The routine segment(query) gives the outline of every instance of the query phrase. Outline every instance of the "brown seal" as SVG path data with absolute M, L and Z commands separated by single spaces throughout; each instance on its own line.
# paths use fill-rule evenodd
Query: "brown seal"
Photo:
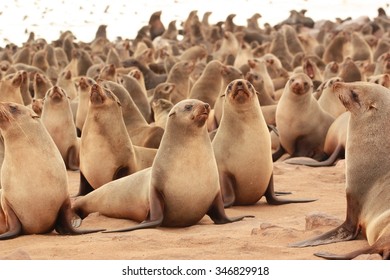
M 0 127 L 1 133 L 4 138 L 4 160 L 1 175 L 1 182 L 2 186 L 1 193 L 0 228 L 2 232 L 0 239 L 9 239 L 24 234 L 35 234 L 48 233 L 54 229 L 61 234 L 79 234 L 93 232 L 98 230 L 76 230 L 72 225 L 73 214 L 68 191 L 68 178 L 65 165 L 55 144 L 39 118 L 31 109 L 19 104 L 6 102 L 0 104 Z
M 148 124 L 127 90 L 120 84 L 110 81 L 101 81 L 100 84 L 105 87 L 112 91 L 118 98 L 122 106 L 122 112 L 124 121 L 129 135 L 133 144 L 139 146 L 150 148 L 158 148 L 164 131 L 161 127 L 152 126 Z
M 327 158 L 322 161 L 318 161 L 311 158 L 305 158 L 299 157 L 287 159 L 284 161 L 285 163 L 303 165 L 315 167 L 326 166 L 330 166 L 334 164 L 339 159 L 345 157 L 345 151 L 347 139 L 347 130 L 349 119 L 350 113 L 347 111 L 338 116 L 335 120 L 330 126 L 326 135 L 324 146 L 324 152 Z
M 292 157 L 301 156 L 313 158 L 317 160 L 322 160 L 325 156 L 323 149 L 325 138 L 329 127 L 335 119 L 322 109 L 312 94 L 313 90 L 313 84 L 311 79 L 304 73 L 298 73 L 291 76 L 285 87 L 282 95 L 276 110 L 276 125 L 278 129 L 280 142 L 280 149 L 272 155 L 275 162 L 285 151 Z
M 217 224 L 229 223 L 243 219 L 245 216 L 230 218 L 226 216 L 223 205 L 219 182 L 218 170 L 210 140 L 207 132 L 206 123 L 210 110 L 209 104 L 198 100 L 188 99 L 177 103 L 171 110 L 164 135 L 161 144 L 150 172 L 149 207 L 147 218 L 140 224 L 132 227 L 113 231 L 127 231 L 160 226 L 173 227 L 183 227 L 195 225 L 207 214 Z
M 20 88 L 23 81 L 23 78 L 22 71 L 19 71 L 14 74 L 9 74 L 3 77 L 0 81 L 0 101 L 5 102 L 11 102 L 20 104 L 24 104 Z
M 231 82 L 226 88 L 223 114 L 220 125 L 214 138 L 212 144 L 218 168 L 222 193 L 225 206 L 236 205 L 249 205 L 254 204 L 259 201 L 262 196 L 265 196 L 269 204 L 279 204 L 305 202 L 309 202 L 314 200 L 288 200 L 280 199 L 275 195 L 273 181 L 273 166 L 271 150 L 271 142 L 268 129 L 261 110 L 254 87 L 251 83 L 243 79 L 238 79 Z
M 46 93 L 41 116 L 42 121 L 59 150 L 67 168 L 71 170 L 78 170 L 79 166 L 79 154 L 80 140 L 77 135 L 69 98 L 64 90 L 58 86 L 54 86 Z
M 88 110 L 89 106 L 89 96 L 90 90 L 92 85 L 96 83 L 93 79 L 82 75 L 78 81 L 78 99 L 76 117 L 75 123 L 77 132 L 77 136 L 80 137 L 81 135 L 84 124 Z
M 122 107 L 117 97 L 107 88 L 102 87 L 98 83 L 91 86 L 90 99 L 90 103 L 88 112 L 81 137 L 80 150 L 80 187 L 78 195 L 83 195 L 113 180 L 126 176 L 135 172 L 151 166 L 156 153 L 156 149 L 151 149 L 133 146 L 126 129 L 122 114 Z
M 329 259 L 351 259 L 362 254 L 381 254 L 384 259 L 390 259 L 390 214 L 388 202 L 390 198 L 390 191 L 388 187 L 390 178 L 390 162 L 388 157 L 390 130 L 384 129 L 390 120 L 390 91 L 382 86 L 366 82 L 356 82 L 352 83 L 335 83 L 333 88 L 346 108 L 350 113 L 346 151 L 346 197 L 347 205 L 345 222 L 338 227 L 317 237 L 290 245 L 294 247 L 302 247 L 319 245 L 356 239 L 360 231 L 368 242 L 369 246 L 344 255 L 336 255 L 322 252 L 314 255 Z
M 336 118 L 345 111 L 345 108 L 334 93 L 332 89 L 333 84 L 336 82 L 343 82 L 343 79 L 340 77 L 334 77 L 324 81 L 322 87 L 321 85 L 321 90 L 319 93 L 320 95 L 318 99 L 318 103 L 321 107 L 323 109 L 335 118 Z

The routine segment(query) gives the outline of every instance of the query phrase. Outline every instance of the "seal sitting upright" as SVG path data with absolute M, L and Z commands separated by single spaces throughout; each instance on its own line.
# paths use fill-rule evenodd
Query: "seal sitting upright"
M 255 89 L 251 83 L 244 79 L 236 79 L 226 86 L 223 111 L 220 125 L 214 138 L 212 143 L 218 167 L 223 198 L 225 207 L 233 205 L 248 205 L 255 204 L 264 194 L 269 204 L 280 204 L 298 202 L 310 202 L 314 200 L 290 200 L 278 198 L 275 194 L 273 183 L 273 165 L 272 158 L 271 141 L 268 129 L 262 113 Z
M 58 149 L 39 118 L 31 109 L 19 104 L 6 102 L 8 103 L 0 103 L 0 128 L 4 141 L 4 160 L 1 172 L 1 181 L 2 187 L 1 191 L 0 226 L 0 239 L 9 239 L 24 234 L 37 234 L 50 232 L 54 229 L 61 234 L 78 234 L 94 232 L 99 230 L 78 230 L 72 227 L 71 221 L 73 217 L 68 190 L 68 178 L 64 162 Z
M 390 161 L 388 155 L 390 148 L 390 130 L 386 128 L 390 120 L 390 90 L 380 85 L 366 82 L 345 83 L 339 82 L 333 85 L 333 90 L 338 94 L 341 101 L 350 113 L 349 123 L 347 133 L 346 156 L 346 197 L 347 203 L 346 218 L 343 224 L 336 228 L 317 237 L 290 245 L 292 247 L 299 247 L 314 246 L 355 239 L 361 231 L 367 239 L 369 246 L 344 255 L 336 255 L 328 253 L 316 253 L 315 255 L 329 259 L 351 259 L 361 254 L 381 254 L 384 259 L 390 259 L 390 187 Z
M 167 126 L 150 172 L 149 209 L 147 219 L 140 224 L 129 228 L 114 230 L 110 232 L 127 231 L 160 226 L 175 227 L 184 227 L 193 225 L 200 221 L 206 214 L 217 224 L 234 222 L 250 216 L 244 216 L 232 218 L 226 217 L 220 189 L 217 164 L 213 152 L 211 142 L 208 135 L 206 124 L 210 111 L 210 106 L 202 101 L 194 99 L 186 99 L 178 103 L 172 108 L 167 122 Z

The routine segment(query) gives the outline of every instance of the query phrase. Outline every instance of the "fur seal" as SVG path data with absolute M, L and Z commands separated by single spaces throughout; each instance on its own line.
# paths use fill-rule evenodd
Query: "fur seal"
M 336 82 L 343 82 L 342 78 L 340 77 L 335 77 L 327 80 L 323 82 L 322 90 L 321 91 L 320 96 L 318 99 L 318 103 L 321 107 L 323 109 L 335 118 L 336 118 L 345 111 L 345 108 L 334 93 L 332 89 L 333 84 Z
M 59 150 L 67 168 L 71 170 L 79 170 L 79 154 L 80 140 L 77 135 L 69 98 L 64 90 L 58 86 L 54 86 L 46 93 L 41 116 L 42 121 Z
M 336 228 L 319 236 L 290 245 L 292 247 L 300 247 L 313 246 L 351 240 L 355 239 L 361 231 L 368 242 L 368 246 L 350 253 L 342 255 L 338 255 L 322 252 L 314 255 L 329 259 L 351 259 L 362 254 L 371 254 L 378 253 L 385 259 L 390 259 L 390 214 L 388 202 L 390 198 L 389 184 L 390 176 L 389 172 L 390 164 L 386 151 L 390 149 L 389 143 L 390 131 L 382 128 L 390 121 L 390 91 L 382 86 L 366 82 L 340 83 L 334 83 L 333 88 L 346 108 L 350 113 L 346 151 L 346 199 L 347 203 L 346 218 L 343 224 Z M 380 149 L 373 147 L 381 147 Z
M 313 90 L 313 84 L 311 79 L 304 73 L 296 73 L 290 78 L 285 87 L 276 109 L 276 125 L 278 129 L 280 142 L 280 149 L 272 155 L 275 162 L 285 151 L 292 157 L 301 156 L 313 158 L 317 160 L 321 160 L 325 157 L 323 149 L 325 138 L 329 127 L 335 119 L 322 109 L 312 94 Z
M 8 239 L 16 237 L 22 234 L 38 234 L 51 232 L 54 228 L 59 234 L 79 234 L 95 232 L 100 230 L 78 230 L 72 227 L 73 214 L 68 191 L 68 179 L 65 165 L 55 144 L 37 115 L 30 109 L 20 104 L 5 102 L 0 104 L 0 128 L 4 141 L 4 160 L 1 172 L 1 199 L 0 228 L 5 229 L 0 235 L 0 239 Z
M 187 227 L 195 224 L 206 215 L 210 216 L 214 223 L 221 224 L 237 221 L 249 216 L 244 216 L 232 218 L 227 217 L 224 210 L 219 182 L 218 170 L 211 143 L 207 131 L 206 124 L 210 109 L 208 104 L 198 100 L 188 99 L 176 104 L 171 110 L 164 135 L 151 169 L 149 193 L 149 209 L 147 217 L 141 224 L 128 228 L 110 231 L 112 232 L 125 231 L 163 226 L 168 227 Z M 196 151 L 195 154 L 189 151 Z M 192 166 L 197 168 L 189 168 Z
M 330 166 L 334 164 L 339 158 L 345 158 L 345 153 L 347 138 L 347 130 L 350 112 L 347 111 L 339 115 L 331 125 L 328 130 L 325 140 L 324 147 L 324 153 L 328 156 L 324 161 L 319 161 L 309 158 L 299 157 L 287 159 L 283 162 L 290 164 L 294 164 L 310 166 L 315 167 L 326 166 Z
M 20 89 L 23 79 L 22 71 L 19 71 L 14 74 L 9 74 L 4 77 L 0 80 L 0 101 L 5 102 L 11 102 L 20 104 L 24 104 Z
M 158 148 L 164 131 L 161 127 L 157 127 L 149 125 L 134 102 L 130 95 L 124 87 L 120 84 L 110 81 L 103 81 L 99 83 L 104 87 L 105 87 L 112 91 L 118 98 L 122 106 L 122 112 L 124 121 L 129 135 L 133 144 L 139 146 L 150 148 Z
M 119 100 L 112 91 L 98 84 L 94 84 L 91 88 L 89 108 L 81 137 L 80 150 L 80 187 L 78 195 L 83 195 L 113 180 L 126 176 L 135 172 L 151 166 L 156 153 L 156 149 L 151 149 L 133 146 L 132 142 L 128 134 L 123 118 L 121 106 Z
M 174 105 L 172 102 L 166 99 L 158 99 L 152 101 L 152 109 L 154 113 L 154 120 L 155 118 L 154 124 L 161 127 L 165 130 L 167 120 L 169 115 L 169 113 Z
M 84 124 L 88 110 L 89 105 L 89 96 L 90 90 L 92 85 L 96 83 L 93 79 L 85 76 L 81 76 L 78 82 L 78 98 L 79 96 L 75 123 L 77 132 L 77 136 L 80 137 L 81 135 Z
M 262 114 L 255 89 L 251 83 L 244 79 L 236 79 L 227 86 L 225 93 L 223 115 L 218 129 L 212 143 L 215 156 L 217 163 L 223 199 L 226 207 L 233 205 L 249 205 L 254 204 L 259 201 L 262 196 L 265 196 L 268 203 L 275 205 L 289 203 L 310 202 L 314 200 L 294 200 L 280 199 L 275 195 L 273 181 L 273 166 L 271 150 L 271 141 L 266 123 Z

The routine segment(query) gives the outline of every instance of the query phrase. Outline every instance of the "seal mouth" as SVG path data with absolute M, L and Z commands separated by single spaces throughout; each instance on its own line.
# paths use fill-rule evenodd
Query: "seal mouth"
M 206 122 L 209 116 L 210 110 L 211 110 L 209 104 L 207 103 L 202 103 L 204 104 L 199 104 L 196 108 L 194 113 L 195 117 L 194 116 L 195 121 L 199 127 L 204 125 Z
M 93 84 L 90 91 L 90 100 L 92 104 L 103 104 L 106 99 L 106 97 L 104 94 L 103 90 L 101 86 L 97 84 Z
M 303 95 L 307 93 L 309 88 L 310 87 L 308 82 L 305 81 L 292 79 L 291 82 L 291 90 L 294 94 L 299 95 Z
M 233 84 L 232 93 L 232 99 L 238 102 L 239 103 L 243 103 L 248 99 L 250 98 L 250 94 L 249 89 L 245 82 L 244 82 L 240 80 Z
M 305 63 L 304 68 L 306 70 L 306 74 L 311 78 L 309 79 L 313 79 L 315 77 L 315 73 L 314 68 L 312 64 L 308 59 Z
M 65 94 L 61 88 L 57 86 L 55 86 L 50 89 L 49 89 L 48 93 L 48 97 L 52 99 L 52 100 L 57 102 L 61 101 Z

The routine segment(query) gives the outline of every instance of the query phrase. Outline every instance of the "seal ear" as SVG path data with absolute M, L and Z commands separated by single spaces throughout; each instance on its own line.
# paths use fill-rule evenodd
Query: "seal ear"
M 370 110 L 374 109 L 377 110 L 378 108 L 377 109 L 377 104 L 374 102 L 373 102 L 369 104 L 368 109 Z
M 172 112 L 167 116 L 170 117 L 176 114 L 176 112 L 174 111 Z
M 40 119 L 40 116 L 35 113 L 36 112 L 31 112 L 30 116 L 32 117 L 30 118 L 36 119 Z

